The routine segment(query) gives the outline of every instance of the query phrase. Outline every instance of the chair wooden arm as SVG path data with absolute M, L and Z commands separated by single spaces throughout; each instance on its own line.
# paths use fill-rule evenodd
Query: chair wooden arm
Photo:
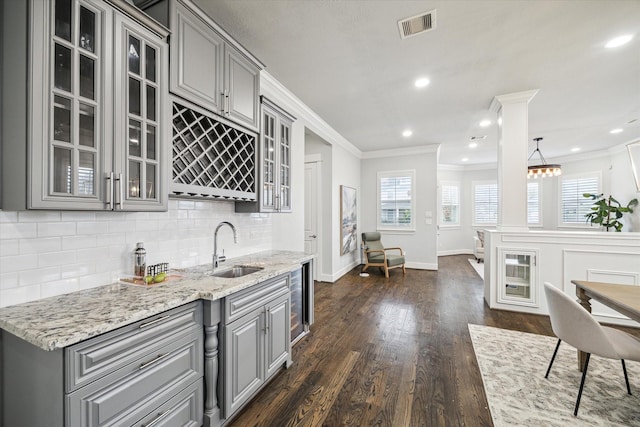
M 401 256 L 405 255 L 403 254 L 403 250 L 399 247 L 392 247 L 390 248 L 384 248 L 384 251 L 394 250 L 398 250 L 399 251 Z

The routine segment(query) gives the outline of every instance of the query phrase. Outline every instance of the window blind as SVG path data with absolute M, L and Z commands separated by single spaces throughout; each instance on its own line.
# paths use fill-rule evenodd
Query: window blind
M 459 185 L 455 184 L 441 184 L 441 223 L 444 225 L 456 225 L 460 223 L 459 211 L 460 209 L 460 196 Z
M 497 224 L 498 200 L 498 192 L 496 183 L 478 183 L 474 185 L 474 224 L 482 225 L 493 224 Z
M 585 223 L 586 220 L 585 215 L 590 212 L 593 201 L 583 196 L 584 193 L 599 193 L 599 176 L 595 175 L 576 177 L 562 177 L 560 194 L 561 198 L 561 223 L 568 224 Z
M 378 173 L 378 198 L 379 202 L 378 223 L 378 228 L 391 228 L 410 229 L 414 228 L 414 201 L 413 197 L 414 191 L 415 171 L 403 171 L 401 172 L 382 172 Z
M 541 224 L 541 212 L 540 199 L 539 182 L 527 182 L 527 220 L 528 224 Z

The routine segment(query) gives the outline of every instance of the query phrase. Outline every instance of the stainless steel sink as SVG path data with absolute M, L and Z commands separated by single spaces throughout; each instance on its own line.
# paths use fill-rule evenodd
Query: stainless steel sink
M 236 278 L 241 277 L 263 270 L 263 267 L 247 266 L 233 266 L 231 268 L 213 272 L 211 276 L 226 278 Z

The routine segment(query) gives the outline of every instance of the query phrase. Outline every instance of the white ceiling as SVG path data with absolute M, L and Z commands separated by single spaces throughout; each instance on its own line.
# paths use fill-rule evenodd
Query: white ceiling
M 539 88 L 529 107 L 529 137 L 544 137 L 540 148 L 547 159 L 571 154 L 571 148 L 579 147 L 583 153 L 616 146 L 640 137 L 640 0 L 569 1 L 551 0 L 372 1 L 312 0 L 196 0 L 197 4 L 237 40 L 266 64 L 268 71 L 343 136 L 362 151 L 441 144 L 440 163 L 461 165 L 463 156 L 469 158 L 468 164 L 496 162 L 496 124 L 484 129 L 478 125 L 481 119 L 492 118 L 488 108 L 494 96 Z M 437 29 L 404 40 L 400 39 L 397 21 L 436 8 Z M 606 41 L 623 34 L 635 34 L 631 42 L 615 49 L 605 49 Z M 420 91 L 413 86 L 414 79 L 427 76 L 432 83 Z M 488 135 L 476 150 L 468 147 L 470 136 Z M 402 130 L 410 128 L 414 133 L 410 138 L 401 137 Z M 615 128 L 624 128 L 622 133 L 613 135 L 608 132 Z

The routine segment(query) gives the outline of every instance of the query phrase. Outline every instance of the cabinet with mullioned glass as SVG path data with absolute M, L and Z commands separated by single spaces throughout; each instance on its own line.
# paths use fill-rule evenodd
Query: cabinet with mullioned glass
M 536 250 L 498 248 L 499 284 L 498 303 L 538 307 L 537 264 L 538 255 Z
M 159 119 L 165 113 L 163 108 L 166 88 L 167 31 L 123 0 L 69 0 L 37 1 L 28 2 L 5 2 L 4 23 L 8 23 L 7 15 L 32 31 L 28 40 L 10 40 L 19 46 L 24 42 L 23 49 L 11 49 L 14 63 L 24 66 L 28 80 L 21 82 L 17 72 L 11 71 L 2 79 L 3 107 L 22 93 L 29 94 L 27 109 L 12 112 L 4 121 L 2 141 L 8 141 L 6 152 L 15 164 L 3 168 L 4 179 L 11 174 L 12 185 L 3 187 L 3 209 L 136 210 L 167 210 L 165 151 L 161 145 L 166 132 Z M 3 40 L 3 64 L 7 59 L 7 40 Z
M 262 95 L 261 100 L 261 138 L 259 150 L 259 177 L 257 185 L 257 202 L 236 202 L 236 212 L 292 212 L 292 198 L 291 187 L 292 181 L 291 170 L 292 126 L 295 118 L 267 98 Z

